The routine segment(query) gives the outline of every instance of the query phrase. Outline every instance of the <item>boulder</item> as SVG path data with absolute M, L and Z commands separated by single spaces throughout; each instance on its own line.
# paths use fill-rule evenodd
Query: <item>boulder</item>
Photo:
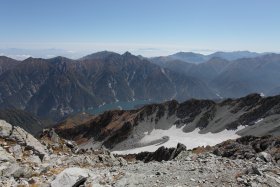
M 269 153 L 265 152 L 261 152 L 258 154 L 258 158 L 259 158 L 265 161 L 266 162 L 272 162 L 272 157 Z
M 265 136 L 259 137 L 249 136 L 245 136 L 234 140 L 229 140 L 216 145 L 213 148 L 213 152 L 215 155 L 229 158 L 234 159 L 251 159 L 262 160 L 266 162 L 270 162 L 274 161 L 277 162 L 280 158 L 280 137 L 272 136 Z
M 0 146 L 0 162 L 15 162 L 15 158 L 13 156 Z
M 51 187 L 72 187 L 76 186 L 77 187 L 85 183 L 85 182 L 89 176 L 89 170 L 81 168 L 75 167 L 71 167 L 73 168 L 68 168 L 64 170 L 59 174 L 56 177 L 51 183 Z
M 49 133 L 50 133 L 50 138 L 53 143 L 55 143 L 59 144 L 61 140 L 60 139 L 60 138 L 57 134 L 54 129 L 51 129 Z
M 11 125 L 5 121 L 4 120 L 0 120 L 0 137 L 6 137 L 10 136 L 12 129 L 12 125 Z
M 1 171 L 1 175 L 7 177 L 21 178 L 20 177 L 28 178 L 32 176 L 32 169 L 28 166 L 23 165 L 23 166 L 20 165 L 16 163 L 11 163 L 13 164 L 8 164 L 4 166 L 6 167 L 2 167 Z
M 11 152 L 13 154 L 14 158 L 18 160 L 18 159 L 21 160 L 23 155 L 23 151 L 20 145 L 16 144 L 17 145 L 12 146 L 9 148 L 9 152 Z
M 29 155 L 31 156 L 27 157 L 27 160 L 28 162 L 38 164 L 38 165 L 42 163 L 40 158 L 36 155 Z

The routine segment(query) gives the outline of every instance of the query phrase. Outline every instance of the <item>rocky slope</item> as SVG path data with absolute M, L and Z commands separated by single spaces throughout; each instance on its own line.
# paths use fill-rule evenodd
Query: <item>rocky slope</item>
M 161 148 L 154 153 L 143 153 L 136 155 L 128 155 L 124 157 L 114 155 L 108 151 L 103 149 L 97 150 L 87 150 L 77 149 L 75 143 L 61 138 L 51 129 L 44 131 L 39 140 L 36 139 L 19 127 L 14 127 L 4 121 L 0 120 L 0 186 L 44 186 L 57 187 L 80 186 L 149 186 L 270 186 L 275 187 L 280 185 L 280 177 L 279 160 L 277 156 L 279 153 L 279 145 L 280 139 L 275 137 L 266 137 L 260 138 L 250 137 L 239 139 L 235 141 L 225 142 L 214 147 L 201 147 L 191 150 L 186 150 L 184 146 L 178 145 L 176 149 L 171 149 Z M 224 154 L 220 155 L 221 150 L 226 150 L 231 153 L 232 148 L 232 144 L 242 145 L 247 144 L 243 146 L 235 146 L 236 150 L 234 153 L 235 157 L 229 154 Z M 257 151 L 257 154 L 254 154 L 249 157 L 244 157 L 249 149 Z M 145 158 L 145 163 L 136 159 L 143 160 L 140 158 Z M 152 160 L 161 160 L 160 162 Z
M 96 108 L 105 104 L 121 101 L 148 100 L 159 101 L 163 101 L 172 99 L 185 100 L 189 98 L 216 98 L 215 94 L 201 81 L 195 78 L 173 72 L 170 70 L 162 68 L 146 60 L 130 54 L 128 52 L 122 55 L 115 53 L 104 52 L 91 55 L 79 60 L 72 60 L 62 57 L 58 57 L 50 59 L 29 58 L 21 62 L 9 70 L 0 75 L 0 108 L 15 108 L 25 110 L 34 114 L 42 118 L 51 118 L 57 121 L 70 114 L 91 109 Z
M 109 111 L 94 117 L 83 123 L 78 124 L 62 123 L 55 127 L 55 131 L 63 138 L 76 141 L 82 148 L 99 148 L 103 146 L 119 153 L 128 153 L 145 151 L 149 150 L 154 151 L 162 145 L 169 147 L 175 147 L 179 142 L 184 144 L 189 148 L 205 145 L 214 145 L 228 139 L 234 139 L 241 136 L 252 135 L 256 136 L 271 135 L 279 136 L 280 112 L 280 96 L 268 97 L 262 97 L 256 93 L 245 97 L 234 100 L 230 99 L 220 102 L 216 102 L 209 100 L 189 100 L 180 104 L 176 101 L 172 101 L 161 104 L 154 104 L 145 106 L 140 109 L 128 111 L 117 110 L 113 111 Z
M 0 119 L 0 186 L 51 186 L 55 187 L 68 186 L 72 186 L 77 182 L 77 184 L 88 177 L 88 175 L 84 176 L 84 172 L 92 170 L 96 168 L 108 167 L 120 165 L 122 166 L 128 163 L 121 157 L 116 158 L 109 152 L 105 150 L 99 150 L 84 152 L 78 152 L 73 142 L 61 139 L 53 130 L 45 130 L 39 141 L 30 134 L 19 127 L 13 126 Z M 96 184 L 95 175 L 91 174 L 92 178 L 92 183 Z M 63 176 L 63 172 L 68 172 L 68 171 L 73 173 Z M 66 178 L 61 179 L 61 175 Z

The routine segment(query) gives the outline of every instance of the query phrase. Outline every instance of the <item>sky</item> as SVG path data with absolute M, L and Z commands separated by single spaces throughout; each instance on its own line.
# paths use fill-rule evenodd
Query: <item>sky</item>
M 107 50 L 121 53 L 128 51 L 138 55 L 149 56 L 168 55 L 180 51 L 189 51 L 207 54 L 217 51 L 230 51 L 247 50 L 259 52 L 280 52 L 280 0 L 274 0 L 78 0 L 0 0 L 0 55 L 23 55 L 30 56 L 43 55 L 54 56 L 60 54 L 73 57 L 77 57 L 97 51 Z

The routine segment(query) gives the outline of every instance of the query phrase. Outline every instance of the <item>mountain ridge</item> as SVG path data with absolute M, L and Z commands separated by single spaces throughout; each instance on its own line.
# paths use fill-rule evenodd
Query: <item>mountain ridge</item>
M 215 102 L 211 100 L 197 100 L 193 99 L 180 103 L 174 100 L 159 104 L 155 104 L 147 105 L 139 109 L 126 111 L 120 110 L 108 111 L 81 124 L 72 126 L 68 123 L 63 122 L 54 127 L 56 132 L 63 138 L 73 140 L 78 142 L 82 148 L 90 149 L 91 148 L 95 149 L 104 146 L 118 153 L 130 153 L 134 151 L 142 151 L 149 150 L 153 151 L 160 145 L 173 146 L 181 139 L 181 143 L 185 142 L 186 146 L 190 148 L 203 145 L 203 137 L 207 139 L 207 145 L 220 143 L 218 141 L 224 141 L 230 138 L 236 138 L 249 135 L 259 136 L 268 135 L 280 135 L 279 127 L 280 117 L 280 96 L 268 97 L 263 98 L 258 94 L 253 94 L 237 99 L 228 99 L 221 102 Z M 187 138 L 192 138 L 197 137 L 200 141 L 194 142 Z M 197 144 L 198 142 L 202 142 L 202 144 Z
M 106 104 L 116 103 L 120 101 L 131 102 L 135 100 L 155 100 L 160 102 L 175 99 L 182 101 L 192 98 L 196 98 L 200 99 L 207 98 L 211 99 L 234 98 L 241 97 L 254 92 L 261 93 L 269 96 L 270 93 L 274 95 L 278 93 L 279 84 L 280 59 L 280 55 L 271 53 L 252 58 L 243 58 L 231 61 L 218 57 L 213 57 L 206 62 L 195 64 L 189 63 L 179 60 L 166 61 L 166 57 L 159 57 L 159 61 L 153 61 L 152 59 L 135 56 L 128 52 L 122 54 L 106 51 L 103 51 L 86 56 L 78 60 L 73 60 L 60 56 L 48 59 L 30 57 L 22 61 L 16 61 L 12 59 L 3 57 L 2 58 L 8 60 L 9 68 L 4 70 L 0 76 L 0 108 L 16 108 L 30 112 L 42 117 L 50 117 L 55 120 L 59 120 L 68 115 L 73 113 L 95 109 Z M 238 52 L 252 55 L 256 55 L 255 53 L 245 52 Z M 218 54 L 233 54 L 220 52 Z M 0 69 L 5 66 L 0 64 Z
M 158 66 L 145 59 L 142 59 L 127 52 L 122 55 L 116 54 L 111 54 L 107 57 L 96 59 L 73 60 L 62 57 L 57 57 L 49 59 L 33 58 L 29 58 L 21 62 L 9 71 L 4 72 L 0 77 L 0 88 L 1 92 L 0 99 L 0 108 L 10 107 L 10 106 L 31 112 L 41 117 L 49 117 L 58 120 L 74 112 L 79 112 L 94 107 L 96 108 L 104 103 L 112 103 L 120 101 L 147 100 L 157 100 L 161 101 L 175 98 L 182 100 L 193 97 L 202 98 L 216 98 L 215 94 L 200 80 L 165 69 Z
M 159 59 L 159 58 L 167 60 L 180 60 L 189 63 L 198 64 L 206 62 L 212 58 L 219 57 L 230 61 L 245 58 L 253 58 L 269 54 L 272 54 L 270 53 L 259 53 L 247 51 L 236 51 L 228 52 L 218 51 L 211 54 L 207 55 L 191 52 L 180 52 L 170 55 L 167 56 L 153 57 L 151 59 L 153 62 L 155 59 Z

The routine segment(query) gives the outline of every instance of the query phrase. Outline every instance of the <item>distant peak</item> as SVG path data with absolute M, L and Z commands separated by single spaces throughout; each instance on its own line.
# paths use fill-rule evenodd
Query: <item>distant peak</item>
M 54 60 L 65 61 L 72 60 L 70 59 L 62 56 L 59 56 L 52 58 L 49 60 Z
M 122 55 L 125 56 L 131 56 L 133 55 L 129 52 L 127 51 Z
M 91 54 L 83 57 L 80 59 L 85 60 L 99 59 L 103 59 L 109 57 L 107 56 L 115 55 L 119 55 L 119 54 L 114 52 L 108 51 L 104 50 L 106 51 L 102 51 L 94 53 Z

